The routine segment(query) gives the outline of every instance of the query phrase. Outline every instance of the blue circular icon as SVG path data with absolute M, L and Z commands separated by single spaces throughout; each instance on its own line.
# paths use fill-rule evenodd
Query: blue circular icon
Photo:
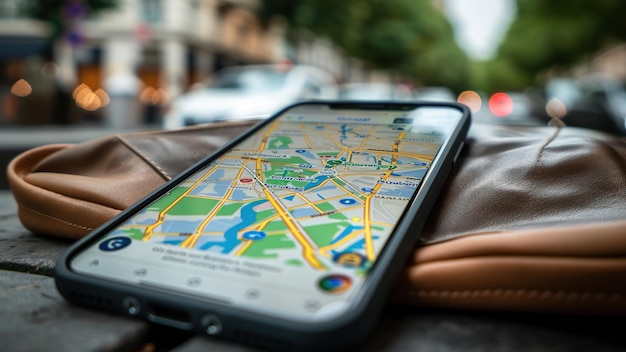
M 297 153 L 305 153 L 308 151 L 300 149 L 295 151 Z
M 345 198 L 338 201 L 342 204 L 347 205 L 355 204 L 356 202 L 356 200 L 352 198 Z
M 264 232 L 260 231 L 247 231 L 249 232 L 245 232 L 242 236 L 244 239 L 251 240 L 259 240 L 263 239 L 268 235 Z
M 104 241 L 99 245 L 99 249 L 103 251 L 114 251 L 122 249 L 126 247 L 131 244 L 132 240 L 130 238 L 126 237 L 114 237 Z
M 362 190 L 361 191 L 368 193 L 374 192 L 373 191 L 374 189 L 373 188 L 365 187 L 360 189 Z
M 332 274 L 324 277 L 320 279 L 318 283 L 318 287 L 323 291 L 328 293 L 337 294 L 343 293 L 347 291 L 352 285 L 352 279 L 346 275 L 336 274 Z

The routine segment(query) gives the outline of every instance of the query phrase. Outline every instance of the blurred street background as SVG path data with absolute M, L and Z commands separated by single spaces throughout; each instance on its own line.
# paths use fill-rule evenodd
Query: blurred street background
M 567 125 L 591 128 L 626 136 L 626 35 L 626 1 L 609 0 L 363 0 L 0 0 L 0 149 L 20 149 L 49 142 L 75 142 L 114 131 L 180 127 L 200 123 L 267 116 L 287 104 L 304 99 L 372 99 L 461 101 L 471 107 L 477 122 L 522 125 L 544 124 L 556 117 Z M 0 161 L 4 165 L 11 156 L 3 156 Z

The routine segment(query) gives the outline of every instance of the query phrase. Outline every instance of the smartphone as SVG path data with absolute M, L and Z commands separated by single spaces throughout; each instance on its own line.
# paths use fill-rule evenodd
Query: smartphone
M 373 328 L 390 291 L 464 143 L 470 123 L 470 111 L 458 103 L 322 102 L 297 103 L 274 115 L 186 171 L 70 247 L 58 260 L 55 278 L 59 292 L 70 301 L 190 331 L 226 338 L 273 350 L 305 350 L 338 349 L 356 346 Z

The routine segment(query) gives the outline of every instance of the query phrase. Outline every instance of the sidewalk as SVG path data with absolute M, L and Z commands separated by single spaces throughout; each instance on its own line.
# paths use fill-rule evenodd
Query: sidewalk
M 20 224 L 17 214 L 17 206 L 8 191 L 0 191 L 0 295 L 0 339 L 3 351 L 65 351 L 69 352 L 112 351 L 151 351 L 202 352 L 206 351 L 251 352 L 259 350 L 241 344 L 188 333 L 177 330 L 70 304 L 62 298 L 56 290 L 52 276 L 58 255 L 73 242 L 31 233 Z M 530 352 L 581 351 L 616 352 L 625 350 L 622 318 L 547 315 L 537 314 L 473 312 L 419 309 L 407 306 L 390 306 L 386 308 L 379 324 L 361 348 L 354 347 L 354 351 L 372 352 L 383 351 L 431 351 L 448 352 L 471 351 L 525 351 Z

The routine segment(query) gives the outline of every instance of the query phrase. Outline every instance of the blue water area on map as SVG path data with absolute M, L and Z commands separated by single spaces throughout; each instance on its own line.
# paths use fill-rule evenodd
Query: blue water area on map
M 203 232 L 226 232 L 224 231 L 238 224 L 236 223 L 239 223 L 240 219 L 236 218 L 233 218 L 229 219 L 214 219 L 207 224 Z
M 401 157 L 398 158 L 398 163 L 400 163 L 404 165 L 408 165 L 425 166 L 427 165 L 427 163 L 413 158 Z
M 201 245 L 199 249 L 204 250 L 208 250 L 214 247 L 222 247 L 222 253 L 230 253 L 236 246 L 240 244 L 240 240 L 238 238 L 238 232 L 255 222 L 257 213 L 253 208 L 258 205 L 267 202 L 267 200 L 262 199 L 249 203 L 241 208 L 241 221 L 227 229 L 224 233 L 224 241 L 208 241 L 202 245 Z
M 242 201 L 250 198 L 253 197 L 245 193 L 245 191 L 239 189 L 235 189 L 231 195 L 230 198 L 232 200 L 238 201 Z
M 217 169 L 213 171 L 205 180 L 214 180 L 223 178 L 224 174 L 225 174 L 225 170 L 221 169 Z
M 177 238 L 167 238 L 162 241 L 163 244 L 174 245 L 179 245 L 183 242 L 186 237 L 181 237 Z
M 160 232 L 166 232 L 187 233 L 191 233 L 195 232 L 198 226 L 199 226 L 203 219 L 200 219 L 192 221 L 183 221 L 179 220 L 171 221 L 167 221 L 160 225 Z
M 225 238 L 223 234 L 214 234 L 210 235 L 201 236 L 195 244 L 195 248 L 202 249 L 206 247 L 205 251 L 211 249 L 216 252 L 222 252 L 223 248 L 220 244 L 226 241 L 223 239 Z
M 203 184 L 196 187 L 189 193 L 192 195 L 196 195 L 221 197 L 227 192 L 232 182 L 233 181 L 227 180 L 222 181 L 217 181 L 210 184 Z
M 294 217 L 298 218 L 303 217 L 315 215 L 319 215 L 319 213 L 313 209 L 311 208 L 298 208 L 300 209 L 295 209 L 291 211 L 291 213 Z
M 317 160 L 317 156 L 308 150 L 301 150 L 303 151 L 299 151 L 299 156 L 303 157 L 307 159 L 310 159 Z
M 304 189 L 305 191 L 318 186 L 324 181 L 329 178 L 327 177 L 329 176 L 318 176 L 314 179 L 317 181 L 311 182 L 304 187 Z
M 408 177 L 423 178 L 427 170 L 428 169 L 412 169 L 414 170 L 395 171 L 392 176 L 401 176 Z
M 411 198 L 413 194 L 415 189 L 411 187 L 411 189 L 407 186 L 404 187 L 391 190 L 380 190 L 377 194 L 384 196 L 404 197 Z
M 360 250 L 364 250 L 365 248 L 365 239 L 361 239 L 355 242 L 347 248 L 342 251 L 346 252 L 357 252 Z M 372 239 L 375 240 L 379 238 L 378 236 L 372 236 Z
M 130 221 L 129 224 L 149 225 L 153 224 L 155 221 L 155 219 L 152 219 L 148 218 L 140 221 Z
M 426 162 L 420 161 L 412 158 L 400 157 L 397 161 L 397 165 L 409 165 L 422 166 L 426 166 L 427 164 Z M 390 157 L 381 157 L 381 160 L 385 162 L 390 163 L 392 162 L 392 158 Z
M 354 131 L 352 130 L 354 129 L 346 127 L 349 126 L 345 124 L 340 126 L 341 129 L 342 137 L 347 138 L 346 133 L 349 132 Z
M 350 147 L 350 145 L 345 144 L 344 141 L 350 138 L 346 134 L 353 131 L 353 128 L 348 128 L 348 125 L 345 125 L 345 124 L 340 127 L 341 129 L 341 136 L 339 139 L 339 143 L 343 145 L 343 146 Z
M 331 245 L 339 241 L 354 231 L 363 229 L 363 226 L 348 225 L 344 230 L 331 241 Z

